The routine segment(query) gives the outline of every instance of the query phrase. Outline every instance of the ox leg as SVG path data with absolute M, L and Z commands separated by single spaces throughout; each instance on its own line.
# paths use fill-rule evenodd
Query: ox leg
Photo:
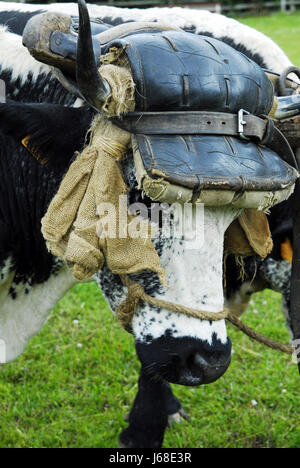
M 167 428 L 170 415 L 180 415 L 180 412 L 184 413 L 181 407 L 179 400 L 174 396 L 168 383 L 160 379 L 154 375 L 150 375 L 141 370 L 139 381 L 139 385 L 138 392 L 131 411 L 128 418 L 129 426 L 120 434 L 119 445 L 120 448 L 158 448 L 162 446 L 165 429 Z
M 169 384 L 165 384 L 168 386 L 167 401 L 167 405 L 168 425 L 170 426 L 174 424 L 174 423 L 178 423 L 182 421 L 182 419 L 189 421 L 189 419 L 186 413 L 182 407 L 180 402 L 174 395 Z

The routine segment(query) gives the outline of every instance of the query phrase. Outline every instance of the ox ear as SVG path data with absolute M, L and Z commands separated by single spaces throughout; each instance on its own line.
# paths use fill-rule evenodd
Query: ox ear
M 26 104 L 9 101 L 5 104 L 0 104 L 0 125 L 1 131 L 15 138 L 27 148 L 34 156 L 39 155 L 40 161 L 47 161 L 56 166 L 65 165 L 73 158 L 75 151 L 82 151 L 85 141 L 85 137 L 90 126 L 92 118 L 94 114 L 87 106 L 80 108 L 70 108 L 58 105 L 44 104 Z

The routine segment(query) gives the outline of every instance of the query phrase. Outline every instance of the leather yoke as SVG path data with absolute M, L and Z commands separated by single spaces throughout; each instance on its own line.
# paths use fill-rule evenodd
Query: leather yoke
M 143 169 L 140 184 L 149 196 L 154 195 L 149 180 L 162 180 L 190 190 L 193 196 L 185 195 L 191 201 L 204 202 L 208 204 L 223 203 L 227 197 L 213 197 L 210 202 L 200 196 L 202 191 L 213 190 L 231 191 L 238 196 L 246 192 L 262 192 L 241 207 L 254 208 L 265 206 L 265 195 L 270 199 L 270 192 L 286 192 L 285 196 L 290 195 L 290 190 L 298 176 L 298 172 L 281 158 L 286 159 L 292 166 L 295 162 L 293 153 L 284 137 L 271 123 L 271 119 L 258 119 L 257 115 L 267 115 L 272 107 L 274 95 L 273 86 L 264 71 L 254 62 L 228 45 L 218 40 L 181 31 L 159 31 L 134 33 L 110 42 L 102 48 L 104 54 L 115 48 L 123 50 L 127 57 L 136 86 L 136 112 L 121 119 L 114 119 L 114 123 L 134 134 L 135 162 Z M 142 179 L 147 174 L 147 189 Z M 276 201 L 274 196 L 271 205 Z
M 164 31 L 153 33 L 138 33 L 110 42 L 103 49 L 102 54 L 107 53 L 111 47 L 124 48 L 129 61 L 136 87 L 136 111 L 174 111 L 211 110 L 215 112 L 236 112 L 242 108 L 255 115 L 268 114 L 273 104 L 273 86 L 261 68 L 247 57 L 221 41 L 207 37 L 181 31 Z

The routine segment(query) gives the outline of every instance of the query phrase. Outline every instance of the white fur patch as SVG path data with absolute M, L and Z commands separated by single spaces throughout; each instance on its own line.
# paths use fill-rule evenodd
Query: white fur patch
M 9 277 L 11 273 L 12 263 L 10 258 L 9 258 L 7 259 L 6 259 L 0 269 L 0 286 L 7 282 Z
M 236 45 L 242 44 L 250 51 L 254 54 L 259 54 L 264 60 L 268 68 L 279 73 L 292 63 L 275 42 L 263 34 L 248 26 L 244 25 L 233 19 L 209 11 L 176 7 L 170 8 L 159 8 L 137 9 L 121 8 L 88 4 L 89 13 L 93 17 L 108 17 L 112 19 L 121 18 L 125 21 L 162 21 L 181 28 L 190 28 L 197 33 L 205 32 L 211 33 L 217 38 L 228 37 L 232 39 Z M 33 11 L 37 10 L 58 11 L 58 12 L 78 16 L 78 7 L 76 3 L 64 3 L 45 5 L 36 5 L 0 2 L 0 10 L 6 10 Z
M 47 319 L 52 309 L 56 304 L 76 283 L 75 279 L 68 270 L 63 270 L 55 276 L 51 276 L 47 282 L 31 287 L 26 295 L 24 285 L 19 285 L 16 299 L 12 299 L 8 292 L 14 275 L 10 275 L 6 282 L 0 285 L 0 302 L 1 306 L 0 315 L 0 363 L 8 362 L 16 358 L 25 348 L 29 339 L 34 335 L 39 332 Z
M 6 345 L 4 340 L 0 339 L 0 364 L 3 364 L 7 362 L 6 353 Z
M 0 27 L 0 53 L 2 70 L 8 70 L 12 72 L 12 81 L 20 79 L 20 87 L 24 84 L 28 77 L 29 72 L 32 75 L 34 82 L 41 73 L 49 74 L 51 70 L 50 67 L 35 60 L 28 51 L 22 44 L 22 37 L 9 32 L 5 27 Z M 6 4 L 6 9 L 8 8 L 8 4 Z
M 204 242 L 198 249 L 191 250 L 185 241 L 175 239 L 162 250 L 161 263 L 166 271 L 166 279 L 169 287 L 164 294 L 154 296 L 162 299 L 186 306 L 212 312 L 218 312 L 223 310 L 223 249 L 224 233 L 228 226 L 240 212 L 236 209 L 227 207 L 221 208 L 215 208 L 205 207 L 204 212 Z M 187 336 L 196 338 L 211 344 L 213 339 L 213 333 L 224 344 L 227 340 L 226 326 L 224 320 L 215 322 L 202 321 L 181 314 L 177 314 L 164 309 L 157 310 L 149 305 L 145 305 L 136 312 L 132 324 L 135 337 L 140 341 L 145 342 L 150 338 L 155 339 L 163 335 L 167 329 L 171 331 L 172 336 L 177 338 Z

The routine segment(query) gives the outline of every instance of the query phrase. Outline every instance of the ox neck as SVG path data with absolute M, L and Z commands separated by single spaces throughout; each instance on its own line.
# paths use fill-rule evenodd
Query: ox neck
M 192 307 L 198 307 L 211 312 L 220 312 L 223 308 L 223 256 L 224 234 L 226 230 L 233 220 L 239 215 L 241 210 L 229 207 L 211 208 L 213 207 L 204 207 L 203 212 L 203 225 L 199 224 L 198 230 L 202 228 L 202 233 L 194 240 L 188 240 L 174 239 L 172 243 L 172 249 L 175 254 L 170 256 L 168 250 L 163 251 L 161 259 L 162 266 L 166 269 L 166 278 L 169 288 L 167 289 L 165 298 L 172 300 L 177 303 L 184 303 L 184 305 Z

